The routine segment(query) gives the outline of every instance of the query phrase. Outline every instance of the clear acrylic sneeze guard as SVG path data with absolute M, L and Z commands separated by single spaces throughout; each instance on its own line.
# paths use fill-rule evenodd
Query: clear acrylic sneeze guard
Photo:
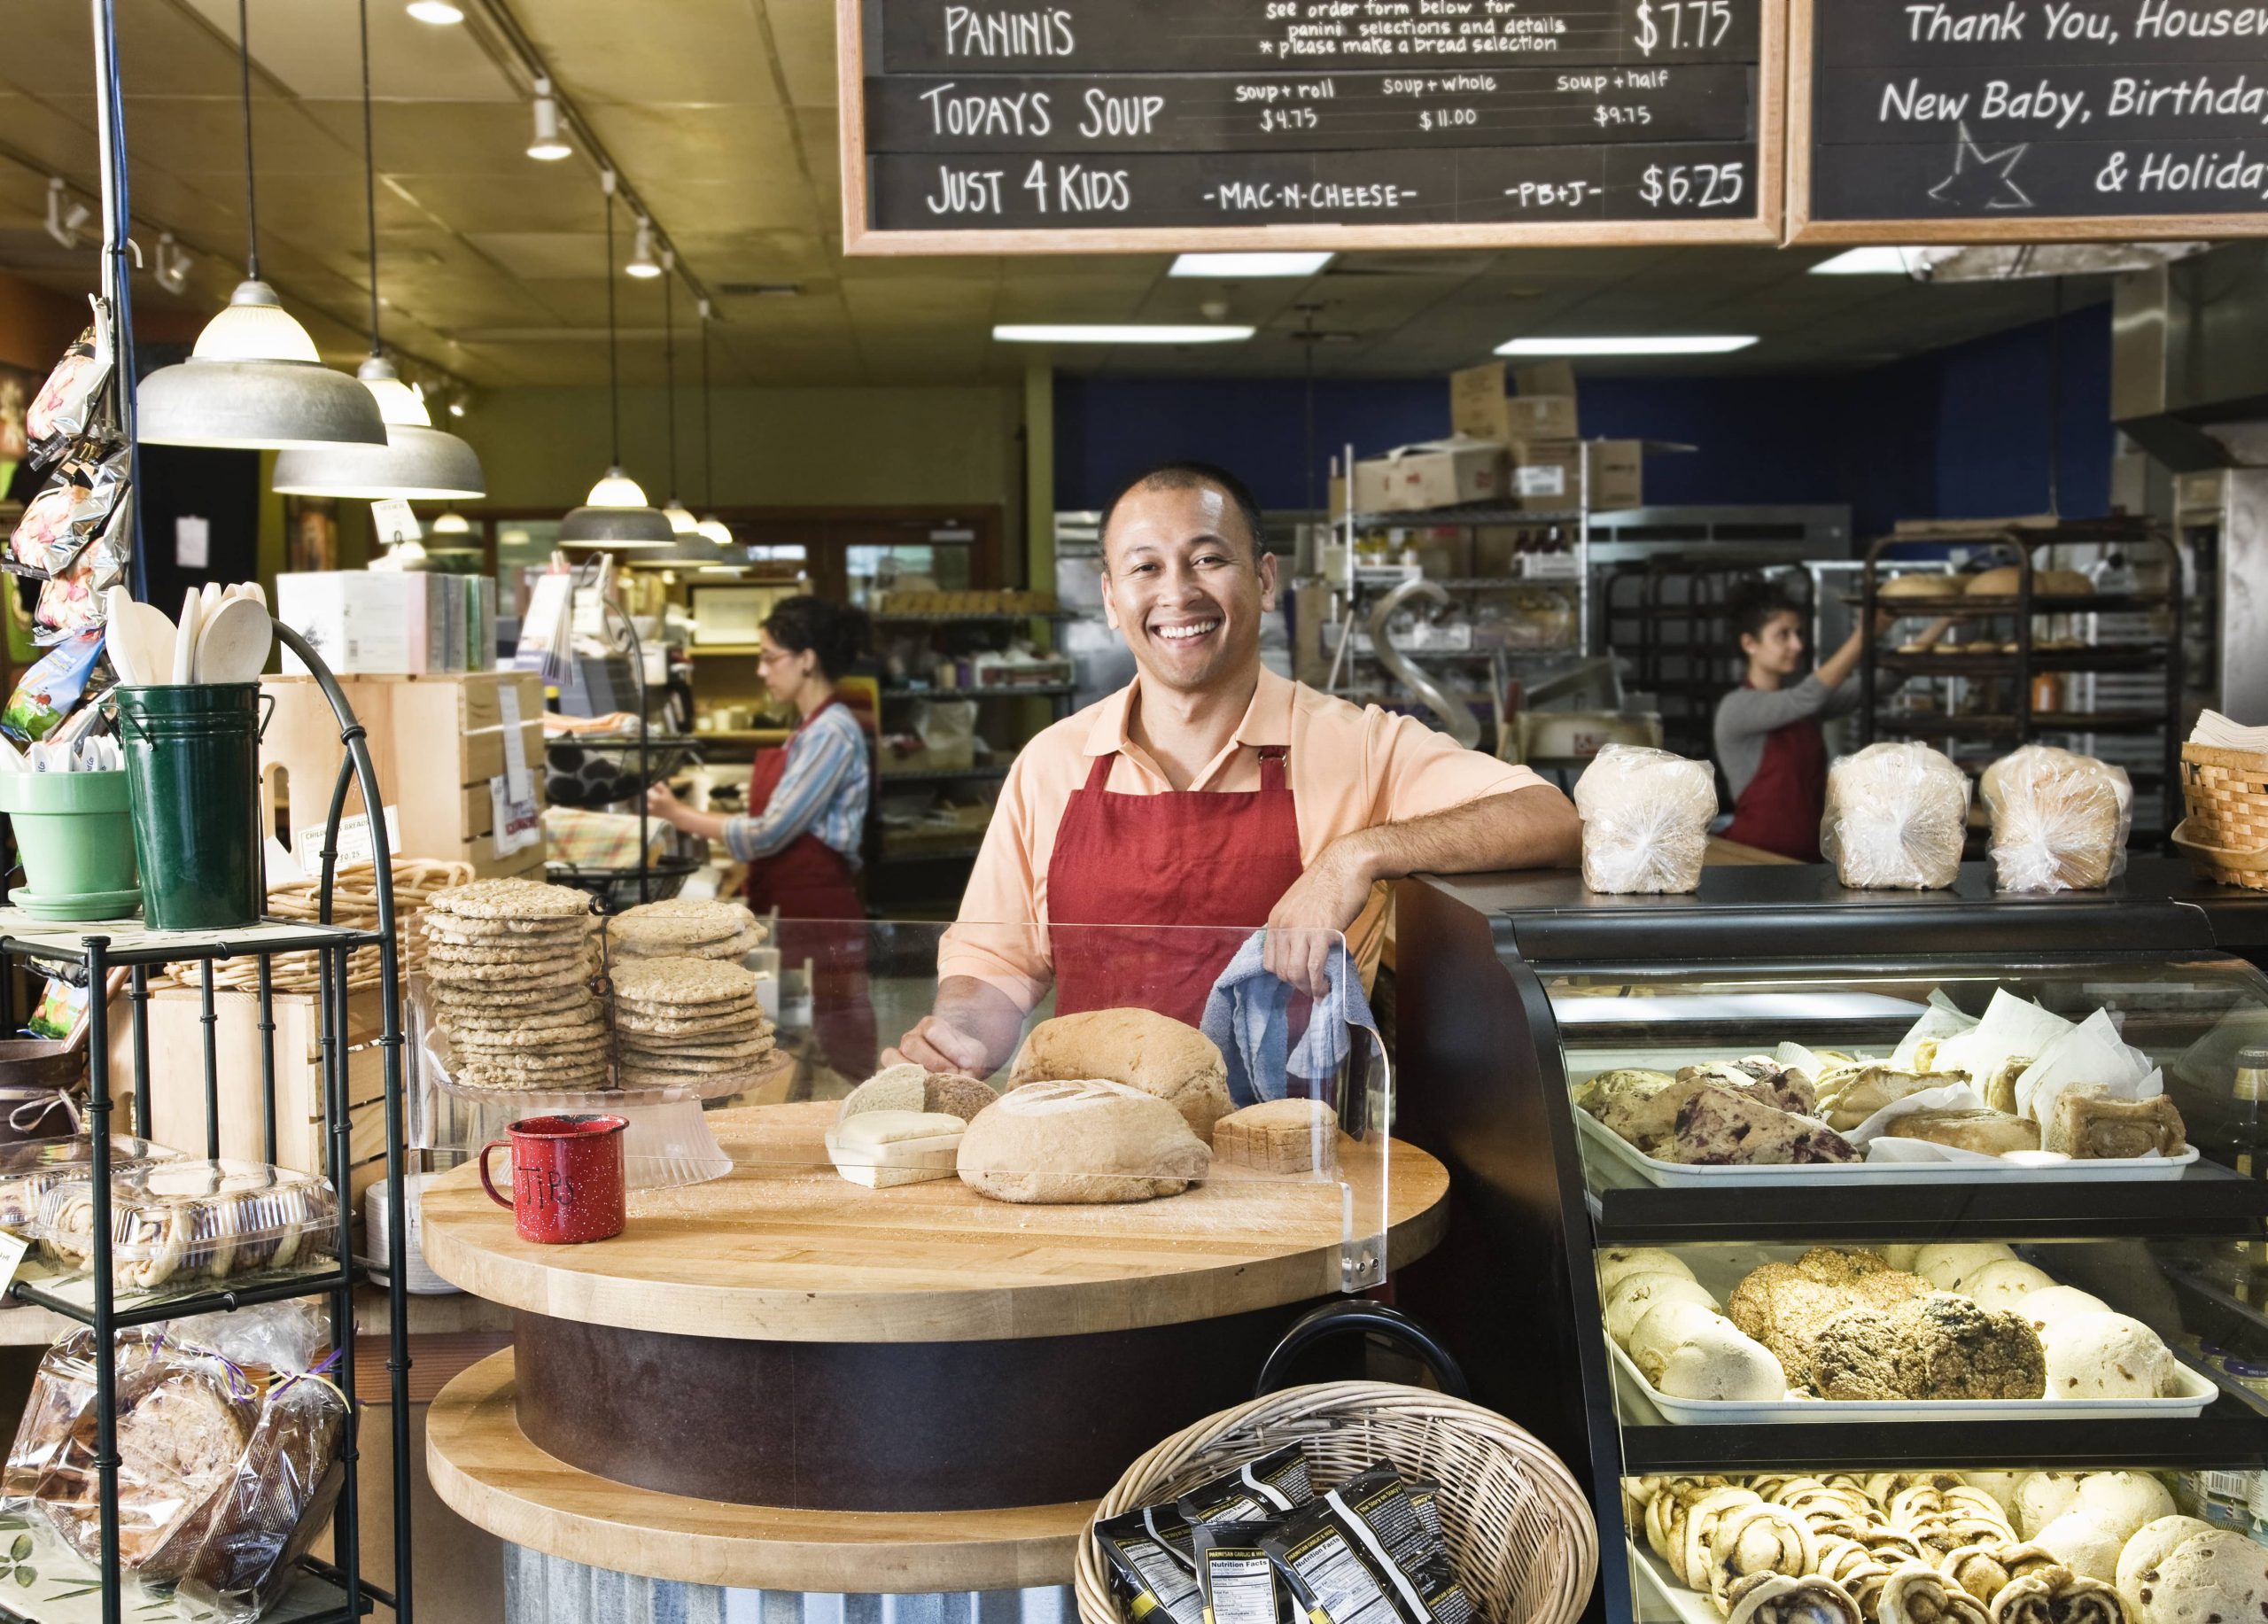
M 524 1117 L 598 1113 L 623 1115 L 630 1222 L 723 1219 L 691 1244 L 776 1255 L 782 1230 L 823 1212 L 830 1224 L 1076 1231 L 1106 1247 L 1115 1227 L 1154 1247 L 1235 1263 L 1241 1250 L 1338 1252 L 1336 1289 L 1364 1290 L 1386 1280 L 1394 1180 L 1390 1066 L 1342 935 L 1168 927 L 946 925 L 936 921 L 785 921 L 745 965 L 756 974 L 770 1049 L 699 1006 L 630 1009 L 617 1002 L 602 961 L 594 998 L 609 1019 L 611 1086 L 552 1089 L 532 1061 L 525 1088 L 469 1088 L 454 1076 L 454 1054 L 419 974 L 409 983 L 414 1138 L 446 1165 L 470 1159 Z M 893 1073 L 843 1115 L 843 1100 L 901 1050 L 924 1042 L 951 1066 Z M 1221 1113 L 1288 1100 L 1259 1126 L 1213 1132 Z M 1062 1014 L 1082 1017 L 1028 1044 L 1034 1029 Z M 1009 1103 L 971 1094 L 956 1077 L 975 1079 Z M 905 1040 L 940 1014 L 951 1030 Z M 642 1024 L 634 1060 L 623 1053 L 628 1026 Z M 493 1158 L 499 1189 L 508 1189 L 502 1153 Z

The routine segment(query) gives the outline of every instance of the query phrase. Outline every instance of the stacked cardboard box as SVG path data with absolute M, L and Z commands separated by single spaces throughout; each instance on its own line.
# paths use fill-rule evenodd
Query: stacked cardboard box
M 1565 361 L 1510 369 L 1500 361 L 1453 373 L 1449 379 L 1452 428 L 1458 435 L 1497 442 L 1508 448 L 1504 505 L 1530 511 L 1565 510 L 1584 506 L 1596 512 L 1643 506 L 1643 443 L 1635 440 L 1581 440 L 1573 370 Z

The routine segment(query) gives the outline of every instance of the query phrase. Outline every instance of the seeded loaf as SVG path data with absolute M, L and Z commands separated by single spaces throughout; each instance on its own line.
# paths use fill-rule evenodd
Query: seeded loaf
M 1175 1107 L 1137 1088 L 1103 1079 L 1037 1081 L 1010 1091 L 970 1123 L 959 1148 L 956 1169 L 963 1182 L 980 1193 L 1002 1201 L 1033 1204 L 1098 1204 L 1137 1201 L 1178 1194 L 1207 1173 L 1211 1152 Z
M 1263 1102 L 1230 1114 L 1214 1124 L 1213 1151 L 1221 1162 L 1269 1173 L 1302 1173 L 1330 1170 L 1337 1163 L 1338 1124 L 1335 1113 L 1323 1101 L 1306 1099 L 1286 1099 Z
M 1010 1090 L 1041 1081 L 1102 1079 L 1122 1084 L 1174 1105 L 1200 1140 L 1209 1143 L 1215 1123 L 1231 1110 L 1224 1060 L 1216 1045 L 1194 1028 L 1147 1009 L 1127 1007 L 1060 1016 L 1037 1024 L 1027 1037 L 1009 1074 Z

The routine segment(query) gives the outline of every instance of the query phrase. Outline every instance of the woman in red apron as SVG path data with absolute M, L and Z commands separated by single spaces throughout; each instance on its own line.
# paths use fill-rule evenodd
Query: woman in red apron
M 1828 758 L 1820 722 L 1853 712 L 1862 701 L 1856 669 L 1865 645 L 1859 629 L 1811 672 L 1795 680 L 1805 653 L 1802 613 L 1769 585 L 1757 581 L 1735 598 L 1728 618 L 1747 667 L 1743 684 L 1720 700 L 1714 721 L 1715 755 L 1735 799 L 1734 819 L 1722 835 L 1730 841 L 1806 862 L 1821 861 L 1820 832 L 1824 810 Z M 1917 641 L 1916 647 L 1934 646 L 1953 623 L 1936 620 Z M 1876 635 L 1888 632 L 1898 617 L 1888 610 L 1877 615 Z
M 800 719 L 785 748 L 758 752 L 750 783 L 747 814 L 729 819 L 693 812 L 661 785 L 649 792 L 651 812 L 683 830 L 724 843 L 735 858 L 750 865 L 745 897 L 757 913 L 780 913 L 779 944 L 783 967 L 812 964 L 815 1030 L 830 1065 L 850 1078 L 864 1078 L 874 1069 L 877 1040 L 866 980 L 863 905 L 855 879 L 874 781 L 866 729 L 836 693 L 835 681 L 850 669 L 866 648 L 869 623 L 864 611 L 803 594 L 780 602 L 762 626 L 758 671 L 773 699 L 792 706 Z

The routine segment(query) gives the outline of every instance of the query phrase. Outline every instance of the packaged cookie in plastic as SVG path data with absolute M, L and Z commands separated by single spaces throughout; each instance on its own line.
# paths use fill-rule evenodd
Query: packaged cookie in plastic
M 175 1283 L 226 1278 L 316 1264 L 334 1255 L 337 1223 L 336 1199 L 327 1180 L 265 1164 L 222 1160 L 185 1160 L 140 1166 L 113 1179 L 110 1215 L 113 1281 L 120 1289 L 154 1290 Z M 45 1254 L 69 1269 L 84 1269 L 90 1264 L 96 1222 L 91 1181 L 77 1178 L 58 1184 L 44 1198 L 38 1238 Z
M 1686 893 L 1697 890 L 1707 848 L 1708 828 L 1720 808 L 1712 765 L 1649 747 L 1609 744 L 1601 749 L 1573 789 L 1573 801 L 1582 821 L 1582 874 L 1587 889 L 1600 893 Z
M 1855 889 L 1944 889 L 1954 883 L 1966 837 L 1971 782 L 1946 756 L 1919 742 L 1878 742 L 1834 762 L 1829 768 L 1820 845 L 1845 886 Z
M 2132 789 L 2126 771 L 2088 757 L 2050 746 L 2029 745 L 1991 765 L 1981 777 L 1980 792 L 1992 819 L 1991 852 L 1999 890 L 2014 893 L 2102 889 L 2124 868 L 2126 844 L 2132 825 Z
M 36 1239 L 42 1208 L 47 1193 L 61 1182 L 87 1179 L 93 1150 L 92 1138 L 82 1137 L 27 1141 L 0 1146 L 0 1229 Z M 110 1140 L 113 1177 L 155 1162 L 184 1161 L 183 1154 L 141 1138 L 114 1134 Z

